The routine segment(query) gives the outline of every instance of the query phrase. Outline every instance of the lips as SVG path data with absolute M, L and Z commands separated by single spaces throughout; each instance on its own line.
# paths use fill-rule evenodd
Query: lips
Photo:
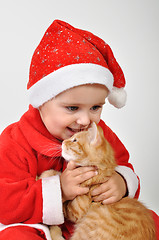
M 67 128 L 68 130 L 74 133 L 76 133 L 82 131 L 87 130 L 87 128 L 82 128 L 76 129 L 68 127 Z

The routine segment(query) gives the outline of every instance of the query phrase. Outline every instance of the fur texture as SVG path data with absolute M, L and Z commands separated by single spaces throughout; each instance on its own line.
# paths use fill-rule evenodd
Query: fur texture
M 136 199 L 132 199 L 128 197 L 122 199 L 118 202 L 108 205 L 104 205 L 100 202 L 93 202 L 90 193 L 93 188 L 99 185 L 101 181 L 107 177 L 112 175 L 115 170 L 116 164 L 113 149 L 106 139 L 104 138 L 102 129 L 93 123 L 91 128 L 87 131 L 77 133 L 69 139 L 63 141 L 62 148 L 62 156 L 68 161 L 73 160 L 80 166 L 91 166 L 89 165 L 97 166 L 98 170 L 98 175 L 86 181 L 81 185 L 85 186 L 89 186 L 90 190 L 89 194 L 76 197 L 74 200 L 65 202 L 64 205 L 64 216 L 75 223 L 75 230 L 71 240 L 118 240 L 144 240 L 154 240 L 156 239 L 154 222 L 148 209 Z M 59 230 L 54 226 L 50 228 L 51 234 L 53 240 L 63 239 Z M 52 172 L 47 171 L 46 176 L 55 174 L 57 173 L 51 170 Z

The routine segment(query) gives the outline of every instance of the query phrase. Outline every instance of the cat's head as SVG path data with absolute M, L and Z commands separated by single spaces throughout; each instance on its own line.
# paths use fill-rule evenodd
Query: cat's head
M 86 131 L 79 132 L 75 134 L 70 138 L 63 141 L 62 146 L 62 155 L 66 160 L 67 161 L 71 161 L 71 160 L 75 161 L 77 165 L 82 166 L 96 166 L 101 169 L 109 167 L 112 165 L 111 167 L 116 165 L 114 157 L 114 152 L 112 148 L 106 139 L 105 139 L 102 128 L 94 123 L 92 123 L 91 127 Z

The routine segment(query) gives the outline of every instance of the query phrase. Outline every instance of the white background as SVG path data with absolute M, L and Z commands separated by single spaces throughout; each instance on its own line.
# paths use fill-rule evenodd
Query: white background
M 25 1 L 21 0 L 0 0 L 0 132 L 9 124 L 18 120 L 28 107 L 28 101 L 26 93 L 26 86 L 28 79 L 30 61 L 34 50 L 41 39 L 45 31 L 54 19 L 60 19 L 68 22 L 76 27 L 88 30 L 102 38 L 110 45 L 125 74 L 127 83 L 126 87 L 128 98 L 126 107 L 120 110 L 115 109 L 107 103 L 104 108 L 102 117 L 105 121 L 116 133 L 130 152 L 131 160 L 136 172 L 140 176 L 141 182 L 141 192 L 140 199 L 150 208 L 159 213 L 159 129 L 158 125 L 159 121 L 158 91 L 159 85 L 159 13 L 159 0 L 135 0 L 131 1 L 123 0 L 69 0 L 65 1 L 45 0 L 29 0 Z

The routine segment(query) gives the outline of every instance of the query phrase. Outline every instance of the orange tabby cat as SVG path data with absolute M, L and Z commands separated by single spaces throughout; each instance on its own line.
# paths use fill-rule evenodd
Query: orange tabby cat
M 64 205 L 64 213 L 66 218 L 76 223 L 75 226 L 75 230 L 71 240 L 129 240 L 156 240 L 154 222 L 151 217 L 150 211 L 142 204 L 138 200 L 127 197 L 122 199 L 118 202 L 108 205 L 104 205 L 100 202 L 93 202 L 90 193 L 86 195 L 78 196 L 73 200 L 66 202 Z M 62 156 L 68 161 L 73 160 L 80 166 L 91 166 L 89 165 L 97 166 L 98 170 L 98 175 L 84 182 L 82 185 L 90 187 L 90 192 L 94 187 L 98 186 L 101 181 L 107 177 L 112 175 L 116 166 L 113 150 L 109 143 L 105 140 L 102 129 L 94 123 L 89 130 L 77 133 L 69 139 L 63 141 L 62 148 Z M 61 232 L 58 227 L 51 227 L 50 231 L 53 240 L 60 240 L 64 239 L 61 234 Z M 56 173 L 52 171 L 50 175 Z

